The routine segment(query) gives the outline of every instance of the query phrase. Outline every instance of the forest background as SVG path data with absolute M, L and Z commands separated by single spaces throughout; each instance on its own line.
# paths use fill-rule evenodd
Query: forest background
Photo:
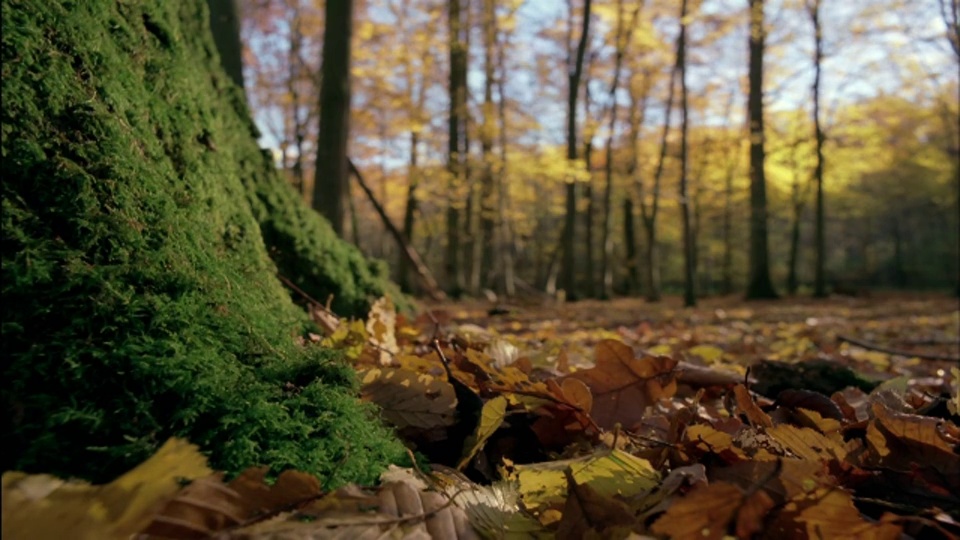
M 957 5 L 947 0 L 829 2 L 814 0 L 732 1 L 596 0 L 592 2 L 529 0 L 355 0 L 353 10 L 349 155 L 388 216 L 448 292 L 563 290 L 568 298 L 642 294 L 651 299 L 683 291 L 689 259 L 688 299 L 745 290 L 749 277 L 750 147 L 748 50 L 751 4 L 765 10 L 762 76 L 769 270 L 776 290 L 823 294 L 866 287 L 946 289 L 958 286 L 958 78 Z M 274 149 L 278 165 L 308 202 L 313 198 L 324 37 L 324 5 L 317 0 L 248 0 L 241 2 L 246 88 L 266 146 Z M 390 261 L 394 278 L 409 291 L 424 292 L 406 260 L 356 182 L 350 182 L 349 213 L 342 234 L 369 255 Z

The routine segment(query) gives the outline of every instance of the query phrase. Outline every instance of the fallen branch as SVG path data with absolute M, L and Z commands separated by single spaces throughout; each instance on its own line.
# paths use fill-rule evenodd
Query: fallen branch
M 393 223 L 366 183 L 361 173 L 352 161 L 348 159 L 349 172 L 354 176 L 386 227 L 397 243 L 401 251 L 417 272 L 428 294 L 433 300 L 442 301 L 447 298 L 430 271 L 417 252 L 409 243 L 401 232 Z
M 846 342 L 861 348 L 887 354 L 901 356 L 909 358 L 917 358 L 925 360 L 960 362 L 960 357 L 947 355 L 930 354 L 913 352 L 886 348 L 875 344 L 852 338 L 842 335 L 838 335 L 836 339 L 840 342 Z

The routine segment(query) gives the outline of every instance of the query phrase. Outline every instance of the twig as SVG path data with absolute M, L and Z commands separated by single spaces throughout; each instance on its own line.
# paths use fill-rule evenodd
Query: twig
M 290 280 L 284 276 L 278 274 L 278 278 L 286 285 L 292 289 L 312 304 L 331 315 L 336 316 L 331 310 L 315 299 L 313 298 L 296 285 Z
M 838 335 L 836 339 L 840 342 L 846 342 L 864 349 L 870 350 L 887 354 L 901 356 L 909 358 L 913 357 L 925 360 L 934 360 L 943 361 L 960 362 L 960 357 L 955 356 L 919 353 L 887 348 L 874 344 L 842 335 Z

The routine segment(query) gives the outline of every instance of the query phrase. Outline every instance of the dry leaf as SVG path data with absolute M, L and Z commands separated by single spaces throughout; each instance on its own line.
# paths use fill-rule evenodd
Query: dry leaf
M 612 528 L 628 532 L 636 521 L 631 510 L 623 502 L 612 497 L 601 495 L 587 484 L 578 484 L 568 469 L 565 473 L 568 484 L 568 494 L 557 532 L 556 540 L 577 540 L 591 536 L 602 538 L 612 538 Z
M 667 357 L 653 357 L 635 358 L 632 349 L 623 343 L 613 340 L 603 340 L 596 345 L 596 367 L 575 372 L 566 377 L 579 379 L 589 387 L 593 397 L 593 406 L 589 415 L 604 429 L 613 429 L 615 425 L 631 426 L 643 419 L 645 408 L 663 398 L 671 397 L 676 391 L 675 373 L 676 361 Z
M 718 540 L 724 537 L 743 500 L 743 493 L 736 486 L 723 482 L 719 482 L 695 488 L 688 495 L 674 503 L 652 526 L 651 530 L 657 534 L 666 535 L 675 540 L 695 539 Z
M 397 368 L 373 368 L 360 373 L 362 398 L 375 403 L 382 408 L 384 417 L 399 429 L 410 427 L 426 429 L 453 425 L 455 420 L 456 400 L 453 387 L 447 382 L 424 374 L 420 374 Z
M 507 400 L 504 396 L 498 396 L 483 404 L 479 422 L 473 434 L 466 439 L 463 455 L 458 464 L 456 469 L 463 470 L 482 448 L 487 441 L 503 423 L 506 414 Z
M 395 364 L 394 360 L 399 351 L 396 336 L 396 312 L 392 301 L 387 297 L 382 297 L 371 305 L 366 324 L 366 331 L 370 347 L 369 354 L 377 359 L 377 363 L 383 366 Z
M 9 472 L 3 475 L 2 512 L 2 535 L 6 538 L 26 538 L 96 540 L 125 539 L 145 528 L 166 503 L 180 491 L 182 480 L 209 476 L 211 472 L 206 465 L 206 460 L 193 445 L 178 439 L 170 439 L 150 458 L 109 484 L 96 486 L 77 482 L 64 482 L 47 475 L 27 475 L 23 473 Z
M 741 384 L 734 386 L 734 392 L 738 409 L 742 411 L 751 425 L 765 428 L 772 427 L 773 423 L 769 416 L 759 407 L 750 395 L 748 389 Z

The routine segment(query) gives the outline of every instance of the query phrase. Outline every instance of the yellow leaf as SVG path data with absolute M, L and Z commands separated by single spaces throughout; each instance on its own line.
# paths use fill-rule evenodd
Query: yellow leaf
M 54 538 L 88 540 L 126 539 L 144 529 L 158 511 L 180 490 L 182 479 L 195 479 L 212 474 L 206 465 L 206 458 L 192 445 L 180 439 L 170 439 L 152 457 L 109 484 L 96 486 L 79 482 L 64 482 L 48 475 L 27 475 L 16 471 L 3 474 L 2 503 L 2 535 L 6 538 Z
M 618 494 L 623 497 L 630 497 L 649 491 L 659 484 L 659 475 L 648 461 L 619 450 L 604 450 L 581 458 L 525 465 L 516 465 L 509 478 L 519 482 L 521 495 L 526 506 L 530 510 L 541 509 L 561 504 L 566 500 L 567 488 L 567 480 L 564 472 L 569 467 L 577 484 L 587 484 L 601 496 L 608 497 Z
M 710 364 L 719 363 L 722 361 L 724 352 L 723 349 L 709 345 L 698 345 L 687 350 L 688 354 L 701 357 L 706 362 Z
M 480 420 L 474 433 L 465 442 L 464 454 L 457 466 L 457 469 L 462 470 L 481 449 L 486 442 L 502 424 L 505 417 L 507 406 L 507 398 L 501 395 L 494 398 L 484 404 L 482 408 Z

